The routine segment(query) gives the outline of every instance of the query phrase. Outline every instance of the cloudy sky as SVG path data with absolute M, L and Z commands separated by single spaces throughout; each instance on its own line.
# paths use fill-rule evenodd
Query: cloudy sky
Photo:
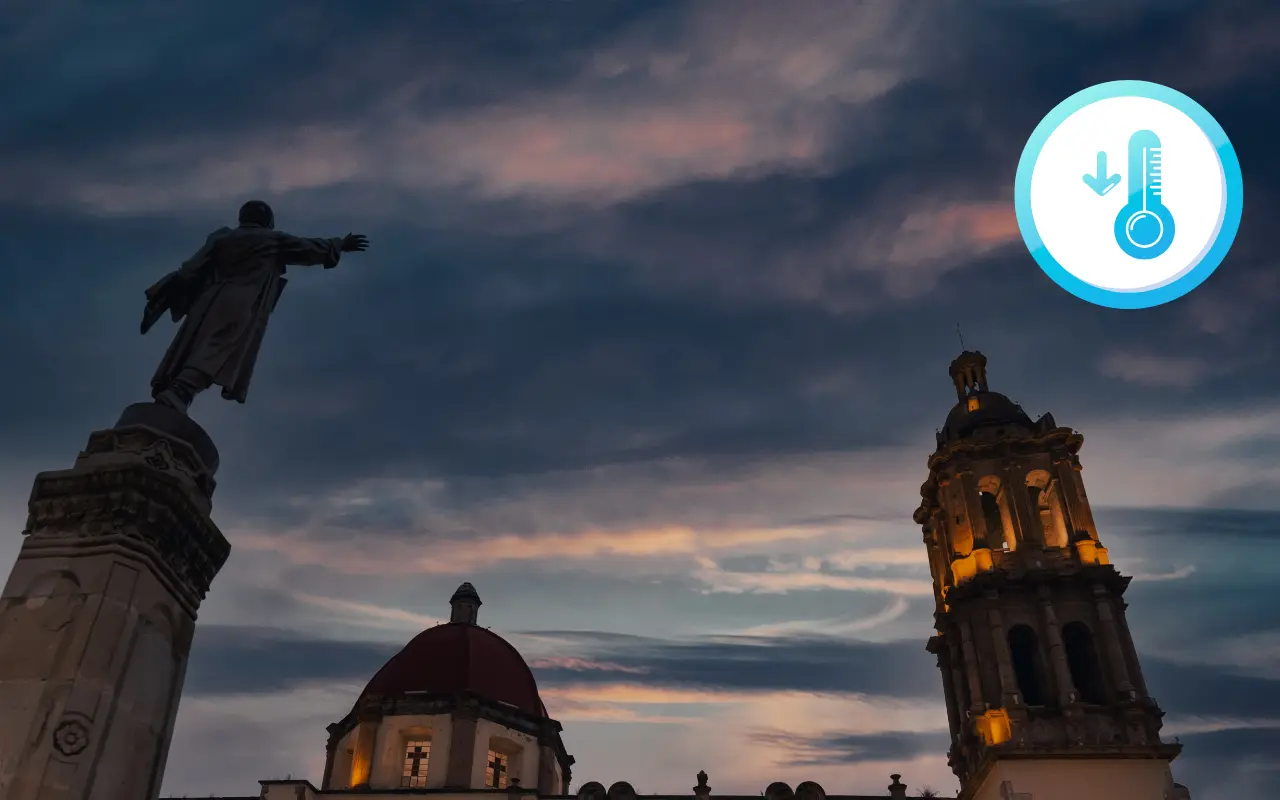
M 214 2 L 17 0 L 0 17 L 0 235 L 4 245 L 0 429 L 0 564 L 15 558 L 33 473 L 69 465 L 89 434 L 141 398 L 171 327 L 137 336 L 143 288 L 176 265 L 251 196 L 273 202 L 281 228 L 308 236 L 367 232 L 374 247 L 332 271 L 297 271 L 273 321 L 246 406 L 202 396 L 192 411 L 223 451 L 215 517 L 235 548 L 203 608 L 166 778 L 166 793 L 256 795 L 258 779 L 322 775 L 326 724 L 343 716 L 377 666 L 415 633 L 439 620 L 457 583 L 472 580 L 485 600 L 480 619 L 525 651 L 577 762 L 574 782 L 631 780 L 641 792 L 686 792 L 701 768 L 717 791 L 755 793 L 772 780 L 818 780 L 830 793 L 883 792 L 891 772 L 951 792 L 940 678 L 923 645 L 931 630 L 928 572 L 913 512 L 935 432 L 955 399 L 945 369 L 964 339 L 990 356 L 992 387 L 1085 433 L 1084 475 L 1116 563 L 1133 575 L 1131 619 L 1151 687 L 1186 749 L 1174 770 L 1198 800 L 1260 795 L 1276 786 L 1280 745 L 1280 418 L 1275 343 L 1280 275 L 1264 244 L 1279 205 L 1280 10 L 1266 0 L 951 0 L 842 2 L 483 0 L 407 4 Z M 1047 110 L 1077 89 L 1119 77 L 1159 81 L 1196 97 L 1225 127 L 1242 161 L 1248 201 L 1236 247 L 1211 280 L 1182 300 L 1142 312 L 1093 308 L 1052 285 L 1021 246 L 1011 207 L 1014 167 L 1027 136 Z

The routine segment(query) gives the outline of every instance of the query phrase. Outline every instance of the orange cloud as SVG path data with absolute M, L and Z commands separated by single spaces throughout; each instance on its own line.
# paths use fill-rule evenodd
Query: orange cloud
M 577 533 L 493 536 L 480 538 L 413 541 L 389 538 L 368 542 L 362 548 L 352 548 L 349 542 L 310 538 L 305 530 L 279 533 L 265 533 L 242 530 L 234 534 L 235 547 L 278 554 L 294 563 L 328 568 L 354 574 L 402 574 L 409 573 L 454 574 L 476 570 L 503 561 L 563 562 L 618 558 L 646 558 L 694 555 L 705 550 L 733 549 L 741 546 L 820 538 L 828 533 L 822 528 L 787 527 L 753 530 L 695 530 L 681 525 L 649 529 L 609 531 L 590 530 Z

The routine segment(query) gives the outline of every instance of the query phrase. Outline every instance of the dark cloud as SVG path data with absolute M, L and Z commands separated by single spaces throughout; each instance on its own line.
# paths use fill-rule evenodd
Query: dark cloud
M 636 640 L 621 643 L 607 639 L 595 647 L 586 648 L 591 655 L 625 668 L 615 673 L 602 670 L 589 673 L 553 669 L 542 672 L 548 682 L 578 682 L 584 680 L 641 682 L 656 685 L 717 688 L 754 691 L 795 690 L 822 693 L 849 693 L 903 697 L 933 697 L 939 693 L 937 673 L 920 642 L 875 643 L 823 638 L 801 638 L 732 637 L 715 640 L 683 642 Z
M 932 697 L 938 693 L 937 676 L 920 642 L 881 644 L 829 639 L 734 638 L 719 640 L 679 642 L 607 633 L 539 631 L 525 634 L 575 642 L 556 653 L 601 662 L 601 668 L 587 671 L 569 667 L 541 666 L 535 670 L 542 687 L 570 684 L 622 682 L 671 687 L 691 687 L 755 691 L 795 690 L 822 693 L 852 693 L 901 697 Z M 365 683 L 398 648 L 382 644 L 310 638 L 286 631 L 213 625 L 201 627 L 195 642 L 185 692 L 194 695 L 269 693 L 316 683 Z
M 1221 800 L 1242 797 L 1264 796 L 1274 786 L 1277 767 L 1276 753 L 1280 753 L 1280 727 L 1241 728 L 1180 736 L 1183 753 L 1174 763 L 1175 779 L 1192 790 L 1193 796 Z
M 919 641 L 880 643 L 817 637 L 735 637 L 678 641 L 600 632 L 533 631 L 521 635 L 556 641 L 555 655 L 581 658 L 598 665 L 590 670 L 541 662 L 535 673 L 544 687 L 585 683 L 638 683 L 655 686 L 758 691 L 796 691 L 932 699 L 939 694 L 938 672 Z M 398 648 L 384 644 L 317 639 L 283 631 L 204 625 L 196 638 L 186 690 L 193 695 L 268 693 L 315 683 L 364 683 Z M 1237 674 L 1228 668 L 1177 662 L 1149 656 L 1143 659 L 1148 686 L 1167 712 L 1181 717 L 1218 715 L 1242 719 L 1280 719 L 1280 681 Z M 1197 691 L 1208 684 L 1214 687 L 1212 694 Z
M 1270 542 L 1280 539 L 1280 512 L 1245 510 L 1230 508 L 1176 509 L 1105 509 L 1099 516 L 1108 524 L 1122 527 L 1126 535 L 1163 538 L 1188 537 L 1210 532 L 1215 541 L 1226 539 L 1247 543 L 1252 540 Z
M 948 734 L 919 734 L 897 733 L 870 734 L 838 733 L 812 737 L 776 731 L 755 731 L 750 737 L 753 742 L 770 747 L 783 755 L 778 759 L 799 766 L 817 766 L 866 762 L 907 761 L 922 755 L 946 751 L 950 744 Z
M 993 353 L 992 381 L 1034 409 L 1054 408 L 1063 422 L 1094 406 L 1096 364 L 1115 343 L 1220 360 L 1221 342 L 1190 327 L 1186 303 L 1132 315 L 1085 307 L 1050 284 L 1015 246 L 947 263 L 932 294 L 886 301 L 870 240 L 853 237 L 838 270 L 789 276 L 787 263 L 809 258 L 799 243 L 827 241 L 852 220 L 893 228 L 926 191 L 954 202 L 1000 200 L 1026 132 L 1055 101 L 1095 79 L 1203 74 L 1155 56 L 1171 41 L 1196 43 L 1239 28 L 1215 3 L 1143 4 L 1130 13 L 1098 17 L 1067 6 L 994 3 L 977 7 L 929 53 L 930 71 L 871 103 L 847 110 L 852 145 L 828 175 L 783 174 L 674 186 L 604 210 L 582 209 L 572 224 L 535 235 L 497 237 L 463 231 L 375 230 L 378 251 L 351 265 L 352 276 L 304 275 L 295 282 L 273 323 L 249 409 L 198 407 L 239 471 L 226 478 L 227 495 L 244 496 L 269 476 L 281 488 L 322 488 L 370 474 L 459 476 L 517 474 L 668 457 L 757 458 L 822 449 L 856 449 L 890 441 L 924 441 L 949 404 L 943 370 L 957 318 L 972 341 Z M 592 49 L 645 16 L 654 42 L 679 31 L 677 8 L 609 3 L 579 17 L 552 3 L 544 13 L 525 3 L 444 4 L 414 26 L 375 13 L 338 9 L 331 16 L 302 11 L 261 23 L 244 23 L 216 48 L 202 26 L 177 27 L 130 61 L 96 102 L 110 103 L 129 137 L 166 127 L 156 115 L 191 113 L 187 126 L 247 124 L 292 109 L 280 96 L 309 70 L 327 76 L 348 60 L 351 80 L 329 79 L 339 94 L 389 66 L 389 55 L 361 67 L 339 49 L 308 50 L 340 29 L 353 47 L 373 47 L 393 26 L 425 32 L 387 50 L 431 75 L 430 65 L 466 63 L 437 78 L 457 103 L 482 103 L 573 76 Z M 10 335 L 33 343 L 5 365 L 26 377 L 5 418 L 17 443 L 57 422 L 81 431 L 145 392 L 147 369 L 167 331 L 131 340 L 141 287 L 193 247 L 206 227 L 75 221 L 77 237 L 53 235 L 67 224 L 37 217 L 13 226 L 18 256 Z M 1274 110 L 1255 101 L 1272 93 L 1268 77 L 1231 74 L 1199 85 L 1195 94 L 1219 115 L 1249 166 L 1251 208 L 1265 209 L 1276 160 L 1264 135 Z M 1268 360 L 1260 327 L 1231 359 L 1251 360 L 1252 369 L 1158 398 L 1165 410 L 1266 396 L 1275 389 L 1256 369 Z M 1233 258 L 1203 293 L 1232 292 L 1246 305 L 1259 293 L 1234 288 L 1268 266 L 1259 211 L 1248 215 Z M 174 95 L 187 70 L 213 69 L 201 46 L 224 52 L 232 70 L 178 107 L 149 98 Z M 164 48 L 192 48 L 201 56 L 155 83 L 124 80 L 166 58 Z M 1148 388 L 1111 383 L 1108 408 L 1140 411 L 1157 396 Z M 355 114 L 358 98 L 306 92 L 312 113 Z M 46 114 L 30 118 L 42 142 L 57 143 L 59 129 Z M 794 281 L 817 281 L 812 303 L 776 289 Z M 607 247 L 582 252 L 584 230 L 608 231 Z M 58 80 L 111 81 L 116 72 L 85 69 Z M 697 289 L 706 280 L 742 286 L 727 298 Z M 113 270 L 110 282 L 83 277 L 86 260 Z M 830 313 L 822 305 L 841 296 L 858 314 Z M 1212 54 L 1202 42 L 1186 60 L 1207 67 Z M 282 66 L 235 53 L 272 51 Z M 505 209 L 511 215 L 538 213 L 527 203 Z M 58 312 L 77 322 L 52 324 Z
M 1143 666 L 1149 689 L 1168 714 L 1180 716 L 1222 716 L 1238 719 L 1271 720 L 1280 719 L 1280 681 L 1235 674 L 1229 669 L 1197 664 L 1180 664 L 1161 659 L 1148 657 L 1143 659 Z M 1212 687 L 1212 692 L 1204 691 L 1204 687 Z
M 371 643 L 310 638 L 287 631 L 203 624 L 199 629 L 193 645 L 184 691 L 192 696 L 250 693 L 268 694 L 319 682 L 367 681 L 400 648 Z

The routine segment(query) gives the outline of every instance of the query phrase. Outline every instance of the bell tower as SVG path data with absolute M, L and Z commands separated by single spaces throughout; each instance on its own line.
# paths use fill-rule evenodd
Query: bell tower
M 962 800 L 995 800 L 1009 796 L 1039 800 L 1175 800 L 1189 796 L 1172 780 L 1169 765 L 1181 747 L 1160 741 L 1162 711 L 1149 695 L 1126 620 L 1123 596 L 1130 580 L 1111 566 L 1089 506 L 1078 456 L 1084 437 L 1045 414 L 1034 422 L 1015 402 L 988 387 L 985 355 L 966 350 L 949 365 L 957 400 L 938 436 L 915 521 L 921 526 L 934 582 L 936 633 L 927 643 L 941 670 L 952 741 L 948 762 L 960 781 Z

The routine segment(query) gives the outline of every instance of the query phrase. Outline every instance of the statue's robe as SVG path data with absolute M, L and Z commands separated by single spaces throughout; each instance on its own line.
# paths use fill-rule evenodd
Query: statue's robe
M 144 334 L 166 310 L 182 325 L 152 379 L 153 398 L 165 390 L 182 370 L 193 367 L 211 377 L 225 398 L 244 403 L 268 320 L 285 286 L 286 266 L 322 265 L 327 269 L 339 264 L 342 238 L 301 238 L 259 226 L 242 224 L 238 229 L 222 228 L 210 235 L 198 253 L 146 291 L 147 305 L 142 326 Z

